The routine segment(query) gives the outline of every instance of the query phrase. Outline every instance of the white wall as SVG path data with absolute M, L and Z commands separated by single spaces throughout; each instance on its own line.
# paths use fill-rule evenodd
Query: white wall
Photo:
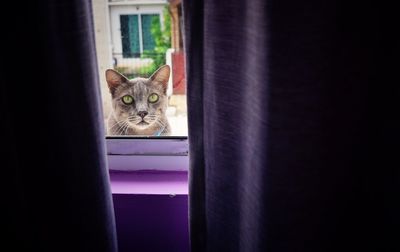
M 109 24 L 109 13 L 108 0 L 92 0 L 93 10 L 93 15 L 95 30 L 96 47 L 97 51 L 98 69 L 101 89 L 103 104 L 103 110 L 105 119 L 108 115 L 110 110 L 111 105 L 111 101 L 106 81 L 105 80 L 105 69 L 112 68 L 111 47 L 111 40 Z

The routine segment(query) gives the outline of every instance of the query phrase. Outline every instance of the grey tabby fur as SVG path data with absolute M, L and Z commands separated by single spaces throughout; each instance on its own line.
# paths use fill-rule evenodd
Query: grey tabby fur
M 168 120 L 166 116 L 166 112 L 168 105 L 168 98 L 166 94 L 168 80 L 170 75 L 170 66 L 164 65 L 154 72 L 150 78 L 136 78 L 129 80 L 124 76 L 116 71 L 111 69 L 106 70 L 106 78 L 112 99 L 112 109 L 108 120 L 107 135 L 169 135 L 171 130 Z M 133 103 L 126 105 L 121 98 L 127 95 L 133 97 Z M 150 94 L 157 94 L 159 98 L 157 102 L 153 103 L 148 101 Z

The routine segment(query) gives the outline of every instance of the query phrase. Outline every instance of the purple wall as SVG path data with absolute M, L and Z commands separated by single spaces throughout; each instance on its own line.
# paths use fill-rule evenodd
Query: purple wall
M 150 252 L 156 251 L 183 252 L 189 251 L 188 218 L 187 172 L 110 172 L 117 229 L 119 252 L 131 251 Z

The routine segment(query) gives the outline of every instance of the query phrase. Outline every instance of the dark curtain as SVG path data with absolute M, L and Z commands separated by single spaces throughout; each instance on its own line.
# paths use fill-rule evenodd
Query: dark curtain
M 186 0 L 184 4 L 185 45 L 186 52 L 190 155 L 190 234 L 192 251 L 280 251 L 399 251 L 399 209 L 397 205 L 399 197 L 399 161 L 396 157 L 399 150 L 399 91 L 388 84 L 389 65 L 385 74 L 378 72 L 378 66 L 387 62 L 381 60 L 381 52 L 386 48 L 390 52 L 396 45 L 387 39 L 382 47 L 378 46 L 384 38 L 380 30 L 384 17 L 380 15 L 379 6 L 371 1 L 350 1 L 238 0 L 224 1 L 206 0 L 202 1 Z
M 114 216 L 106 162 L 104 132 L 98 79 L 91 5 L 91 1 L 51 0 L 2 3 L 1 28 L 1 131 L 2 213 L 1 217 L 2 241 L 1 246 L 4 251 L 117 251 Z

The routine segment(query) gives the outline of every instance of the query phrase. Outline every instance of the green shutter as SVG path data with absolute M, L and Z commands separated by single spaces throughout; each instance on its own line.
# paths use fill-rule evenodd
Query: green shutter
M 139 35 L 138 24 L 138 15 L 120 15 L 121 33 L 122 47 L 123 53 L 123 57 L 126 58 L 137 56 L 138 55 L 133 55 L 140 53 Z
M 159 25 L 160 23 L 160 18 L 158 14 L 142 14 L 141 16 L 142 30 L 143 50 L 153 51 L 155 47 L 155 41 L 151 31 L 152 22 L 158 22 Z

